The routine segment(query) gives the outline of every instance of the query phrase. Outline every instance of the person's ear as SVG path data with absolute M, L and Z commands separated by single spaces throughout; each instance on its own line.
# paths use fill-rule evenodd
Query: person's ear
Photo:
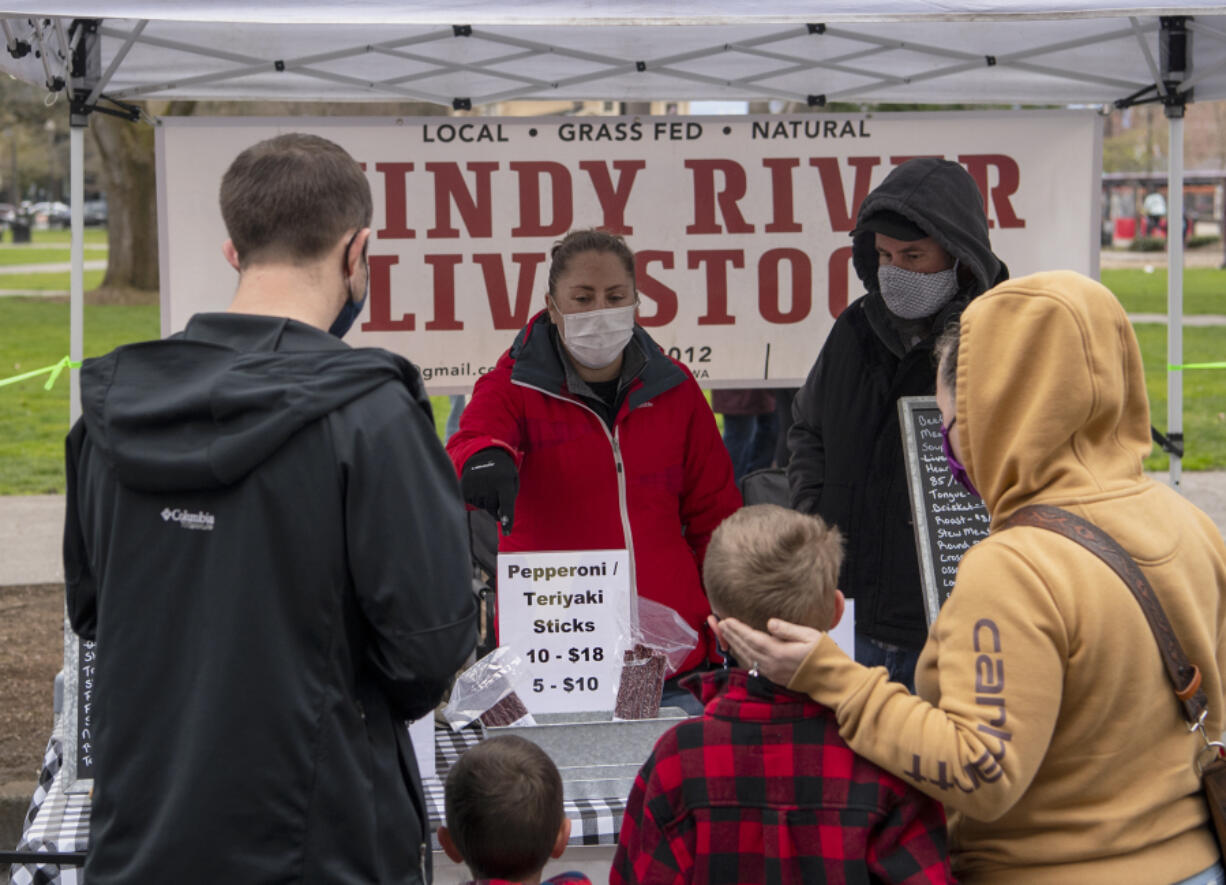
M 222 245 L 223 258 L 237 271 L 241 271 L 239 256 L 235 247 L 231 239 L 226 239 Z
M 834 592 L 834 609 L 832 619 L 827 631 L 834 629 L 840 622 L 845 612 L 845 597 L 841 590 L 836 589 Z
M 371 232 L 371 228 L 367 227 L 358 231 L 349 245 L 347 254 L 343 256 L 348 276 L 352 277 L 356 274 L 363 261 Z
M 722 651 L 727 651 L 728 645 L 720 631 L 720 622 L 718 617 L 714 614 L 707 615 L 707 623 L 715 637 L 718 645 Z
M 571 828 L 571 822 L 570 818 L 564 815 L 553 847 L 550 856 L 554 859 L 560 858 L 564 852 L 570 836 Z
M 345 276 L 350 277 L 355 276 L 364 259 L 370 238 L 370 228 L 361 228 L 356 234 L 352 234 L 352 239 L 345 239 L 346 252 L 341 259 L 345 268 Z
M 464 864 L 464 859 L 454 843 L 446 826 L 442 825 L 437 829 L 437 834 L 440 845 L 445 853 L 451 861 L 457 864 Z
M 561 315 L 554 298 L 547 291 L 545 295 L 546 308 L 550 318 L 554 325 L 560 328 L 562 325 Z

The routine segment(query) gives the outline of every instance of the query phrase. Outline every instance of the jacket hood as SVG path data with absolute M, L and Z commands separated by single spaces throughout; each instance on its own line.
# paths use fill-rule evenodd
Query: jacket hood
M 83 417 L 92 440 L 101 448 L 123 486 L 142 491 L 209 490 L 232 484 L 276 452 L 297 430 L 385 383 L 403 383 L 427 413 L 430 408 L 415 367 L 399 356 L 374 348 L 353 349 L 318 329 L 284 318 L 222 314 L 195 316 L 183 334 L 167 339 L 123 346 L 103 357 L 85 360 L 81 375 Z
M 1142 460 L 1151 450 L 1149 409 L 1139 345 L 1124 310 L 1113 294 L 1101 284 L 1072 271 L 1054 271 L 1008 281 L 975 299 L 962 314 L 957 370 L 956 411 L 964 463 L 996 524 L 1025 504 L 1062 502 L 1117 491 L 1143 481 Z
M 973 278 L 974 284 L 963 288 L 964 294 L 973 297 L 1008 278 L 1006 265 L 991 251 L 983 197 L 970 174 L 958 162 L 932 158 L 917 158 L 899 165 L 863 200 L 857 218 L 857 231 L 872 214 L 887 210 L 903 215 L 936 240 Z M 853 263 L 857 273 L 869 293 L 879 298 L 877 278 L 878 261 L 873 231 L 855 233 L 853 241 Z

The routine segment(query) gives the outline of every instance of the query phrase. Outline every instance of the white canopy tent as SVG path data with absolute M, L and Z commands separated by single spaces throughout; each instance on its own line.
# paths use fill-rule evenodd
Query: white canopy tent
M 8 53 L 0 53 L 0 70 L 68 96 L 71 104 L 72 305 L 70 358 L 82 356 L 83 252 L 83 127 L 93 111 L 136 116 L 127 101 L 152 98 L 338 101 L 375 100 L 425 101 L 461 110 L 513 99 L 713 100 L 782 99 L 818 106 L 833 102 L 1127 105 L 1143 101 L 1161 101 L 1170 120 L 1169 217 L 1183 217 L 1183 108 L 1191 99 L 1226 99 L 1226 7 L 1158 2 L 1130 8 L 1108 0 L 1075 3 L 1053 0 L 870 0 L 670 3 L 653 0 L 522 0 L 513 4 L 471 0 L 359 0 L 342 4 L 312 0 L 66 2 L 42 0 L 36 3 L 5 3 L 0 18 Z M 1168 364 L 1182 365 L 1182 241 L 1169 240 Z M 1182 452 L 1182 372 L 1169 370 L 1167 436 Z M 1179 485 L 1180 458 L 1172 454 L 1171 480 Z M 73 371 L 72 400 L 75 419 L 79 388 Z

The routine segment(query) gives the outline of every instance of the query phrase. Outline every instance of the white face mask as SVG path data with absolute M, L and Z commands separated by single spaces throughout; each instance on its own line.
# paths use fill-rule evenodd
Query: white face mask
M 634 326 L 634 319 L 637 303 L 628 306 L 565 314 L 558 307 L 558 314 L 561 320 L 561 331 L 567 350 L 575 361 L 586 368 L 599 369 L 607 367 L 617 359 L 631 338 Z
M 881 265 L 877 272 L 879 288 L 883 299 L 890 312 L 903 319 L 916 319 L 933 315 L 950 301 L 956 293 L 958 286 L 956 262 L 954 267 L 934 273 L 926 274 L 907 270 L 891 265 Z

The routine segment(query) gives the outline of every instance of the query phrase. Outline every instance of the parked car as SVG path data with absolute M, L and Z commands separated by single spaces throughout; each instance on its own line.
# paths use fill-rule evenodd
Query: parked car
M 84 201 L 82 206 L 83 216 L 83 223 L 88 226 L 95 225 L 106 225 L 108 217 L 108 205 L 105 198 L 99 198 Z
M 57 201 L 43 201 L 32 204 L 29 211 L 32 213 L 35 227 L 56 228 L 67 228 L 70 224 L 70 211 L 67 204 Z

